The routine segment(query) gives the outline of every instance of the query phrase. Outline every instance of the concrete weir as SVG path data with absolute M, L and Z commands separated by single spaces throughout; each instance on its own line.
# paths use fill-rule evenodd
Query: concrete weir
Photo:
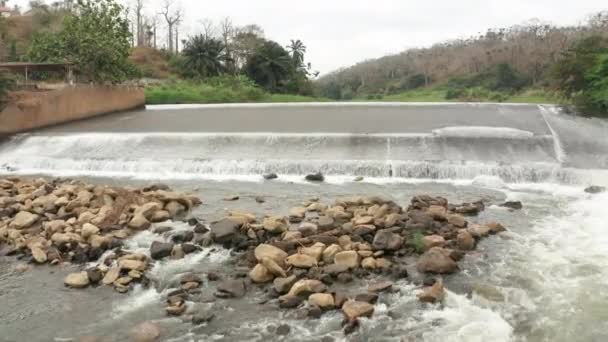
M 0 146 L 0 157 L 6 169 L 32 173 L 71 174 L 157 178 L 256 176 L 269 172 L 297 176 L 319 171 L 330 176 L 390 177 L 436 179 L 472 179 L 479 176 L 495 176 L 509 182 L 536 182 L 583 183 L 592 182 L 596 173 L 608 168 L 608 143 L 605 138 L 607 122 L 585 120 L 561 114 L 558 108 L 550 106 L 496 104 L 391 104 L 350 103 L 346 104 L 273 104 L 153 106 L 145 110 L 110 115 L 53 127 L 28 135 L 17 136 Z

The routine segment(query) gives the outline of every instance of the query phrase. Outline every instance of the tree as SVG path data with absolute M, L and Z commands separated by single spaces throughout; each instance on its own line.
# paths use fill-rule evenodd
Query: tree
M 259 85 L 272 92 L 276 92 L 285 91 L 284 87 L 293 73 L 293 68 L 291 62 L 291 56 L 282 46 L 275 42 L 271 41 L 265 41 L 249 58 L 245 66 L 245 72 L 247 76 Z
M 136 19 L 136 46 L 140 47 L 144 45 L 145 36 L 144 29 L 145 31 L 143 20 L 144 20 L 143 16 L 144 0 L 135 0 L 134 6 L 134 10 Z
M 200 34 L 192 37 L 187 41 L 183 50 L 182 49 L 183 65 L 182 74 L 187 77 L 200 78 L 218 76 L 226 70 L 226 63 L 229 59 L 226 53 L 224 43 L 220 40 Z
M 39 33 L 34 37 L 27 54 L 30 60 L 36 62 L 68 62 L 73 64 L 75 73 L 86 80 L 97 82 L 119 82 L 128 78 L 134 70 L 132 64 L 128 61 L 130 46 L 129 40 L 131 36 L 128 22 L 122 14 L 125 9 L 114 0 L 78 0 L 74 13 L 66 17 L 58 33 Z
M 171 0 L 165 0 L 163 5 L 162 14 L 166 22 L 168 31 L 167 33 L 168 49 L 170 53 L 177 53 L 178 48 L 174 50 L 174 30 L 178 24 L 182 21 L 182 13 L 180 9 L 173 11 L 171 9 L 172 4 Z
M 300 69 L 305 68 L 304 65 L 304 55 L 306 52 L 306 47 L 302 42 L 302 41 L 298 39 L 299 40 L 291 40 L 289 47 L 288 45 L 288 50 L 290 51 L 292 59 L 293 64 L 296 69 Z

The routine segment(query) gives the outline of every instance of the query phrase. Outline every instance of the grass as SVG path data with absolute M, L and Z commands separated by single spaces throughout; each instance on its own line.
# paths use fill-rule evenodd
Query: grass
M 266 103 L 289 102 L 313 102 L 328 101 L 328 99 L 288 94 L 271 94 L 261 89 L 246 79 L 234 78 L 220 78 L 209 80 L 205 82 L 194 82 L 179 80 L 168 81 L 163 84 L 149 87 L 145 89 L 146 100 L 146 104 L 203 104 L 226 103 Z
M 368 99 L 367 97 L 358 98 L 352 101 L 375 101 L 398 102 L 459 102 L 472 101 L 465 99 L 447 99 L 446 97 L 448 90 L 444 87 L 433 87 L 431 88 L 424 88 L 407 91 L 397 94 L 387 95 L 381 98 Z M 475 98 L 472 102 L 493 102 L 516 103 L 531 103 L 535 104 L 550 103 L 560 103 L 559 99 L 549 92 L 542 89 L 535 89 L 533 88 L 514 95 L 504 94 L 502 102 L 492 98 Z
M 424 236 L 420 231 L 416 231 L 412 237 L 410 243 L 417 253 L 422 254 L 424 251 Z

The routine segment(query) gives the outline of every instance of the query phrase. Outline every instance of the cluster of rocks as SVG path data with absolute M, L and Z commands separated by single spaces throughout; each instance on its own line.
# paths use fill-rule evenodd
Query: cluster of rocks
M 498 223 L 478 224 L 468 222 L 465 216 L 475 216 L 486 207 L 480 202 L 452 205 L 442 197 L 418 196 L 413 198 L 409 207 L 403 208 L 392 201 L 376 197 L 360 197 L 341 199 L 330 205 L 312 199 L 290 210 L 287 216 L 267 216 L 259 219 L 252 213 L 233 212 L 210 225 L 210 238 L 224 247 L 242 251 L 241 266 L 249 266 L 248 281 L 233 279 L 219 283 L 216 296 L 224 298 L 244 296 L 249 283 L 265 287 L 276 300 L 279 308 L 303 308 L 307 317 L 319 317 L 324 311 L 339 309 L 344 313 L 347 333 L 358 325 L 357 318 L 372 315 L 379 292 L 392 290 L 392 281 L 408 277 L 408 270 L 405 260 L 419 255 L 415 268 L 419 273 L 446 274 L 458 271 L 458 262 L 469 251 L 473 250 L 480 239 L 506 229 Z M 332 290 L 332 284 L 350 282 L 355 277 L 362 278 L 372 274 L 384 275 L 390 278 L 370 286 L 368 292 L 351 297 Z M 435 302 L 443 299 L 443 282 L 439 280 L 428 283 L 418 295 L 422 302 Z
M 145 255 L 125 253 L 119 250 L 124 240 L 139 232 L 150 228 L 152 223 L 161 222 L 183 217 L 193 207 L 201 203 L 197 197 L 171 191 L 166 185 L 154 185 L 140 189 L 103 186 L 68 180 L 58 180 L 7 178 L 0 180 L 0 252 L 5 255 L 16 255 L 27 258 L 38 264 L 56 264 L 66 261 L 79 264 L 98 260 L 108 250 L 116 251 L 95 268 L 82 272 L 71 274 L 65 279 L 66 285 L 74 287 L 82 287 L 102 282 L 107 285 L 113 285 L 120 291 L 125 291 L 130 282 L 144 278 L 144 272 L 150 263 Z

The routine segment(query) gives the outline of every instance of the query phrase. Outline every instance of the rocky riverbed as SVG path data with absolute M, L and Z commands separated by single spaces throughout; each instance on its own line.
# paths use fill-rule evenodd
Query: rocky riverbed
M 59 265 L 69 263 L 80 265 L 80 270 L 65 276 L 64 284 L 75 291 L 97 291 L 97 289 L 79 290 L 88 287 L 107 286 L 122 294 L 141 286 L 163 290 L 164 312 L 195 325 L 204 325 L 213 320 L 217 312 L 198 308 L 197 304 L 211 301 L 200 289 L 205 286 L 215 288 L 213 301 L 247 297 L 250 292 L 261 293 L 260 304 L 292 312 L 297 319 L 314 320 L 331 311 L 340 310 L 343 316 L 343 334 L 350 334 L 359 327 L 359 318 L 373 316 L 379 294 L 395 292 L 395 281 L 416 284 L 413 290 L 421 302 L 441 302 L 444 296 L 442 275 L 458 271 L 458 261 L 474 249 L 481 239 L 506 230 L 501 224 L 493 222 L 475 223 L 469 221 L 486 208 L 484 201 L 451 205 L 445 198 L 420 195 L 414 197 L 404 207 L 391 200 L 375 196 L 346 197 L 324 202 L 317 198 L 310 198 L 286 211 L 259 216 L 251 212 L 229 210 L 225 217 L 199 217 L 190 211 L 202 202 L 195 196 L 171 191 L 165 184 L 135 188 L 86 184 L 78 181 L 10 178 L 0 181 L 0 241 L 3 255 L 17 255 L 21 260 L 36 264 Z M 205 273 L 187 272 L 168 284 L 160 284 L 148 273 L 153 263 L 184 259 L 187 255 L 201 253 L 202 248 L 232 251 L 232 268 L 227 270 Z M 162 332 L 152 322 L 131 329 L 133 334 L 153 341 Z M 147 250 L 134 250 L 128 243 L 130 237 L 145 232 L 151 236 L 152 242 Z M 368 283 L 364 290 L 354 293 L 343 290 L 349 283 Z M 170 222 L 184 221 L 182 229 L 173 229 Z M 223 201 L 238 202 L 239 196 L 227 196 Z M 257 195 L 255 201 L 261 204 L 265 200 Z M 289 328 L 278 326 L 278 334 Z

